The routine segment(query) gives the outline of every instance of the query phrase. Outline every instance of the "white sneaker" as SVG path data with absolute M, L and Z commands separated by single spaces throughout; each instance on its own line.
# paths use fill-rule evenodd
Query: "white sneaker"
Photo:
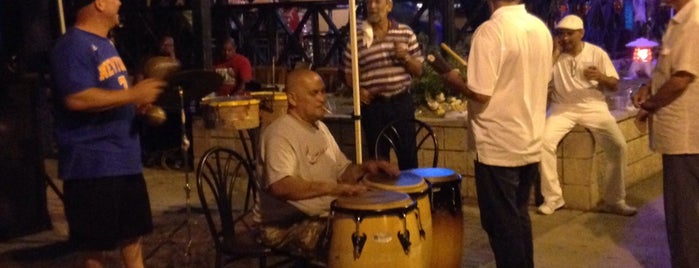
M 637 213 L 637 209 L 634 207 L 630 206 L 624 202 L 620 202 L 622 203 L 612 204 L 605 204 L 601 206 L 599 210 L 602 212 L 620 215 L 623 216 L 633 216 Z
M 545 202 L 537 208 L 537 212 L 540 214 L 545 215 L 550 215 L 554 213 L 557 210 L 561 208 L 565 205 L 565 201 L 561 198 L 554 201 Z

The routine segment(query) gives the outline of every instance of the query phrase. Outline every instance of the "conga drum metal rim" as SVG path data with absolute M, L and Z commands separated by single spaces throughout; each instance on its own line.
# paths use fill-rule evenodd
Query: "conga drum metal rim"
M 361 195 L 339 198 L 333 201 L 331 205 L 333 211 L 339 211 L 345 213 L 353 214 L 357 211 L 368 212 L 374 212 L 378 214 L 382 214 L 389 210 L 392 211 L 396 210 L 401 211 L 409 210 L 414 208 L 417 206 L 416 202 L 411 199 L 410 196 L 404 193 L 388 191 L 370 191 Z
M 271 96 L 272 99 L 276 101 L 277 100 L 287 100 L 288 97 L 286 93 L 282 92 L 266 91 L 257 91 L 249 93 L 252 97 L 257 99 L 262 98 L 267 98 Z

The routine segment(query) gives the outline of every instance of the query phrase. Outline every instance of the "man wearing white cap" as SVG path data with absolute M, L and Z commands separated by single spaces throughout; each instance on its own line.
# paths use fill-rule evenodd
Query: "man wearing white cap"
M 589 129 L 604 149 L 607 159 L 607 165 L 603 201 L 600 211 L 627 216 L 635 215 L 637 210 L 625 203 L 624 171 L 626 166 L 626 143 L 615 119 L 608 110 L 603 91 L 617 91 L 618 75 L 607 53 L 601 48 L 582 40 L 584 33 L 583 22 L 577 15 L 567 15 L 555 26 L 558 35 L 555 40 L 561 51 L 553 66 L 553 87 L 544 134 L 543 149 L 541 163 L 541 190 L 545 202 L 538 207 L 537 213 L 549 215 L 565 205 L 558 176 L 556 149 L 561 139 L 577 124 Z

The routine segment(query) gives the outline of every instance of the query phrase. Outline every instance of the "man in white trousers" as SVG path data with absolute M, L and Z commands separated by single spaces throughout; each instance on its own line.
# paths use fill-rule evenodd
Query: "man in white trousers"
M 558 176 L 556 149 L 561 139 L 577 124 L 589 129 L 604 149 L 607 160 L 603 199 L 600 211 L 626 216 L 636 215 L 637 209 L 626 204 L 625 199 L 624 171 L 626 167 L 626 142 L 614 118 L 608 109 L 603 91 L 617 91 L 618 75 L 607 53 L 599 47 L 581 40 L 584 35 L 583 22 L 577 15 L 567 15 L 556 26 L 557 37 L 554 41 L 560 48 L 560 54 L 556 60 L 554 56 L 553 77 L 554 88 L 551 94 L 549 112 L 546 122 L 541 163 L 541 192 L 544 198 L 544 203 L 538 207 L 537 212 L 544 215 L 550 215 L 565 205 Z

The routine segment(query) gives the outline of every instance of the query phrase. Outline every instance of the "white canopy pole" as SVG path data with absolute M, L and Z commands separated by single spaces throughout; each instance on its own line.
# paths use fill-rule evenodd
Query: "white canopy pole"
M 360 109 L 359 73 L 358 66 L 357 33 L 356 10 L 356 0 L 350 0 L 349 3 L 350 45 L 351 61 L 352 83 L 353 97 L 354 115 L 353 117 L 355 129 L 356 161 L 357 165 L 362 163 L 362 146 L 361 123 L 360 118 L 361 114 Z
M 65 18 L 63 5 L 63 1 L 61 0 L 55 0 L 57 1 L 59 17 L 59 22 L 60 26 L 61 34 L 64 34 L 66 31 Z

